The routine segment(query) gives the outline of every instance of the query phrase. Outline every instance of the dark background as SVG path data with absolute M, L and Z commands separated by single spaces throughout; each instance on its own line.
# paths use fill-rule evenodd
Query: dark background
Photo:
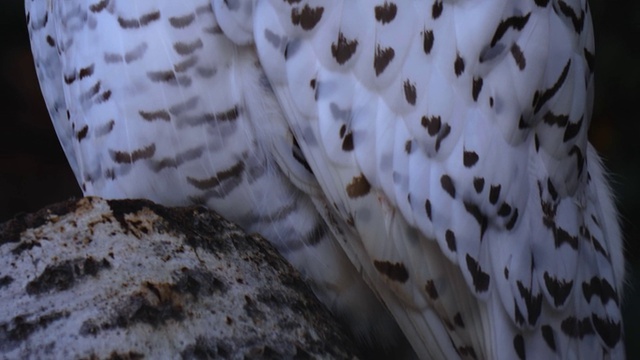
M 636 220 L 640 214 L 640 1 L 631 0 L 591 0 L 595 28 L 597 53 L 595 110 L 590 132 L 591 141 L 604 157 L 606 166 L 610 169 L 614 190 L 616 194 L 626 243 L 629 277 L 624 302 L 624 316 L 629 359 L 640 359 L 640 310 L 634 305 L 640 305 L 640 225 Z M 41 96 L 29 48 L 22 0 L 1 0 L 0 6 L 0 223 L 21 212 L 32 212 L 48 204 L 81 194 L 58 143 Z

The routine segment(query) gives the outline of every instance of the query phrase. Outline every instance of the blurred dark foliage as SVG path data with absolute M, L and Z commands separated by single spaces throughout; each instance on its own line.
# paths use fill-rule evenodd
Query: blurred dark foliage
M 640 2 L 631 0 L 591 0 L 595 28 L 597 52 L 595 108 L 589 138 L 603 156 L 609 170 L 618 201 L 625 238 L 630 275 L 625 297 L 625 325 L 629 359 L 640 357 L 640 315 L 640 284 L 640 222 L 634 220 L 640 216 L 640 55 Z M 0 121 L 0 222 L 22 212 L 32 212 L 48 204 L 81 194 L 56 138 L 40 93 L 29 48 L 22 1 L 9 0 L 0 2 L 0 33 L 3 39 L 0 51 L 0 107 L 2 114 Z

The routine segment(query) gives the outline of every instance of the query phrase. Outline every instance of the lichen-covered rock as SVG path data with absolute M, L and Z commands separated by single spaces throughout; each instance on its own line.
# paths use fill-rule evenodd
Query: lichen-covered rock
M 48 207 L 35 214 L 22 216 L 0 225 L 0 358 L 128 359 L 227 358 L 354 358 L 354 350 L 348 339 L 326 310 L 315 298 L 294 269 L 283 260 L 267 242 L 256 236 L 247 236 L 237 227 L 215 214 L 200 208 L 169 209 L 143 200 L 108 201 L 98 198 L 85 198 Z

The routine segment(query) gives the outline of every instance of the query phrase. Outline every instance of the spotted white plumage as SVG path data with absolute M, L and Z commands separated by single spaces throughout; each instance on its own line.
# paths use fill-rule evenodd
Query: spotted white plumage
M 619 358 L 624 356 L 620 310 L 623 273 L 622 243 L 615 210 L 599 159 L 585 137 L 592 112 L 594 44 L 587 0 L 395 1 L 290 1 L 274 0 L 121 2 L 113 0 L 73 1 L 27 1 L 34 53 L 42 87 L 61 141 L 85 193 L 111 197 L 145 197 L 167 204 L 203 203 L 253 231 L 260 231 L 310 276 L 322 298 L 354 317 L 355 328 L 367 328 L 380 308 L 338 246 L 389 310 L 421 358 Z M 371 312 L 359 311 L 362 301 Z

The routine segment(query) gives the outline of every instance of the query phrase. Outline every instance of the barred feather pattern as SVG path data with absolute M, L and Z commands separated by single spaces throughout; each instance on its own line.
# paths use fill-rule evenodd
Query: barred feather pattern
M 439 0 L 409 1 L 273 0 L 119 2 L 115 1 L 27 1 L 33 48 L 42 89 L 63 147 L 85 193 L 111 197 L 144 197 L 167 204 L 202 203 L 253 231 L 261 232 L 310 277 L 321 297 L 350 317 L 353 328 L 366 329 L 379 318 L 380 328 L 391 327 L 375 297 L 382 300 L 420 358 L 623 358 L 624 350 L 620 306 L 624 269 L 621 236 L 614 205 L 601 162 L 587 139 L 593 96 L 594 45 L 590 9 L 587 0 Z
M 112 198 L 145 198 L 170 206 L 199 204 L 219 212 L 248 231 L 261 233 L 306 277 L 318 297 L 351 327 L 356 336 L 369 342 L 371 336 L 390 340 L 384 346 L 390 346 L 403 337 L 399 328 L 340 248 L 309 196 L 298 188 L 277 164 L 270 142 L 278 143 L 287 161 L 293 162 L 293 140 L 281 110 L 260 65 L 252 43 L 247 46 L 237 45 L 222 32 L 212 5 L 206 0 L 175 1 L 81 0 L 55 1 L 27 0 L 25 4 L 32 47 L 39 80 L 54 126 L 84 194 Z M 319 187 L 307 173 L 296 170 L 304 176 L 296 182 L 310 191 Z

